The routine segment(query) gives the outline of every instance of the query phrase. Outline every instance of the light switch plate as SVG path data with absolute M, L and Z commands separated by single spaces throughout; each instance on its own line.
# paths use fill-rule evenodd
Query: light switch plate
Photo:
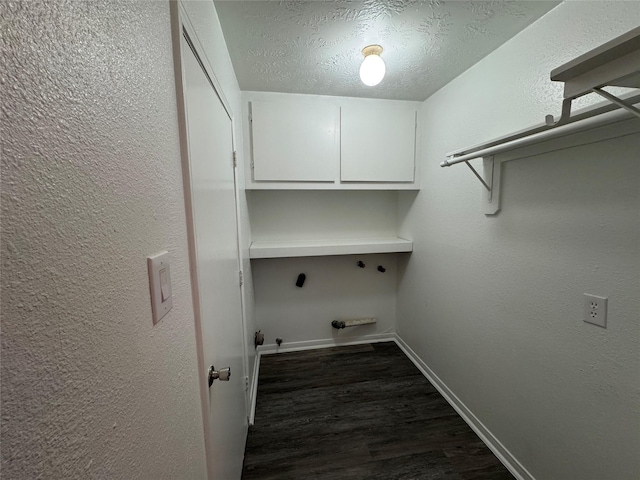
M 153 320 L 154 325 L 158 323 L 172 308 L 172 299 L 169 258 L 169 254 L 166 250 L 153 256 L 147 258 L 151 297 Z

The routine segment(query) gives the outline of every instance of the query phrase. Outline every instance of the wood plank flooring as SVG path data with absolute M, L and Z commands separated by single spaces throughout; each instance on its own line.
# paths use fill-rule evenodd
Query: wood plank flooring
M 255 422 L 249 429 L 242 480 L 334 479 L 349 480 L 436 480 L 510 480 L 514 478 L 464 421 L 393 342 L 386 342 L 263 356 L 261 360 Z

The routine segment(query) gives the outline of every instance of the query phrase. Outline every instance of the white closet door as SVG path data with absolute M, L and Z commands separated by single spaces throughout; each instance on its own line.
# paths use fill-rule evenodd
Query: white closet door
M 203 358 L 200 367 L 200 377 L 206 389 L 209 365 L 218 368 L 231 367 L 232 376 L 228 382 L 216 381 L 208 389 L 208 436 L 206 440 L 213 458 L 209 459 L 213 478 L 228 479 L 240 478 L 247 432 L 247 412 L 245 402 L 243 344 L 245 336 L 242 326 L 242 308 L 238 274 L 239 268 L 232 138 L 232 121 L 215 91 L 209 78 L 184 37 L 182 41 L 182 56 L 189 157 L 189 181 L 193 224 L 189 227 L 194 240 L 196 262 L 190 266 L 196 270 L 197 280 L 199 334 Z
M 414 182 L 416 134 L 416 111 L 414 105 L 405 105 L 394 103 L 370 103 L 343 106 L 341 116 L 341 180 L 357 182 Z
M 340 114 L 339 107 L 318 102 L 269 102 L 251 101 L 254 181 L 287 181 L 332 182 L 336 180 L 336 171 L 339 158 L 339 126 Z

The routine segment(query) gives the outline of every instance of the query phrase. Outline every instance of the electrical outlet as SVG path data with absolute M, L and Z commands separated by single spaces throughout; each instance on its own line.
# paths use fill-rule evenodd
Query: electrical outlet
M 607 298 L 584 293 L 584 322 L 590 323 L 601 327 L 606 328 L 607 318 Z

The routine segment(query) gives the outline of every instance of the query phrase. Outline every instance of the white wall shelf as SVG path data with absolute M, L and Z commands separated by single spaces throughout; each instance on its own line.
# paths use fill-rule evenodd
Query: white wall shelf
M 413 242 L 402 238 L 394 237 L 381 237 L 379 238 L 352 239 L 310 240 L 257 241 L 252 242 L 250 249 L 250 258 L 255 259 L 318 256 L 391 253 L 408 252 L 413 251 Z
M 246 184 L 246 190 L 349 190 L 372 191 L 380 190 L 393 191 L 419 191 L 420 187 L 414 183 L 370 183 L 348 182 L 326 182 L 322 183 L 302 182 L 263 182 L 259 183 L 250 183 Z
M 546 123 L 552 126 L 564 124 L 571 118 L 571 104 L 574 99 L 590 93 L 597 93 L 619 107 L 624 108 L 640 118 L 640 111 L 629 103 L 601 89 L 606 86 L 616 86 L 640 89 L 640 26 L 606 43 L 555 69 L 551 73 L 551 81 L 564 82 L 564 98 L 562 106 L 562 115 L 557 121 L 549 114 L 546 119 Z
M 640 94 L 635 93 L 618 97 L 601 89 L 606 86 L 613 86 L 640 89 L 640 26 L 618 37 L 553 70 L 550 77 L 552 81 L 564 81 L 564 97 L 561 116 L 557 120 L 551 115 L 547 115 L 545 123 L 478 145 L 448 153 L 448 158 L 439 165 L 447 167 L 464 162 L 473 172 L 487 191 L 484 203 L 484 214 L 495 215 L 500 209 L 500 161 L 494 160 L 493 155 L 511 150 L 561 137 L 570 138 L 580 138 L 580 133 L 588 132 L 597 127 L 613 125 L 614 131 L 602 136 L 602 139 L 626 135 L 630 124 L 631 133 L 637 131 L 637 125 L 626 122 L 632 115 L 640 119 L 640 109 L 634 105 L 640 103 Z M 595 93 L 607 99 L 608 103 L 588 107 L 571 115 L 572 100 L 590 93 Z M 483 158 L 485 177 L 481 176 L 469 161 L 478 158 Z M 594 136 L 588 135 L 586 142 L 593 141 Z

